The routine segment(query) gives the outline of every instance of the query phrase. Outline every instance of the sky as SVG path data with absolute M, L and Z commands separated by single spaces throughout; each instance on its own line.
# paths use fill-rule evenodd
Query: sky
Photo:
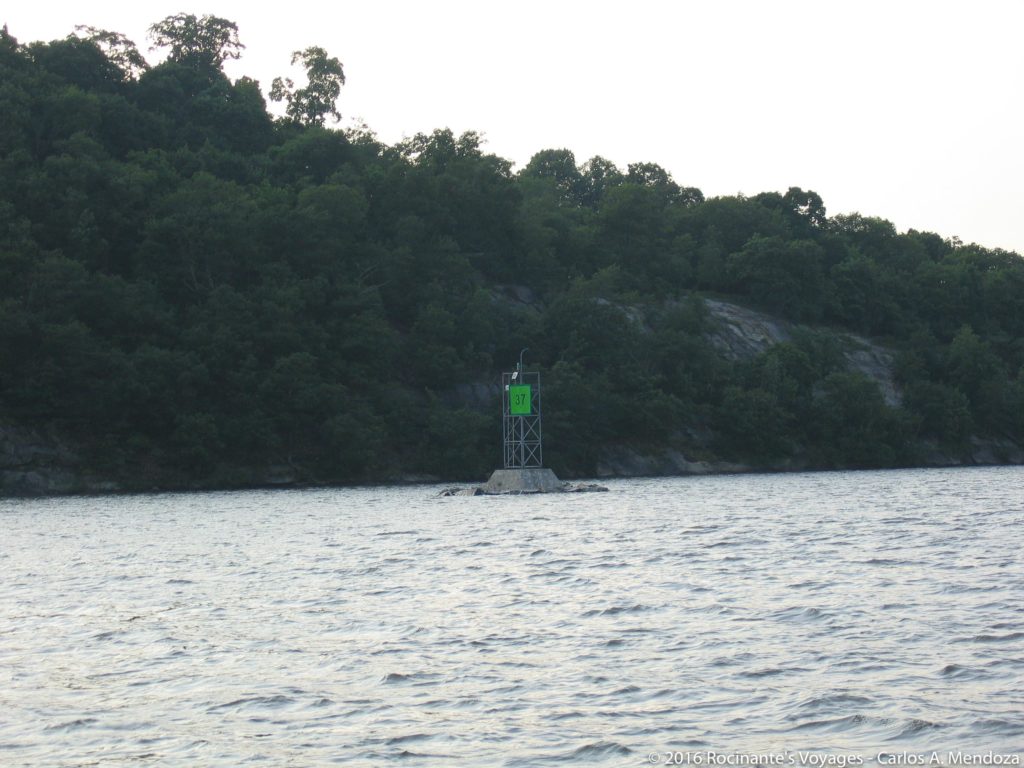
M 268 91 L 274 76 L 302 77 L 289 63 L 291 51 L 318 44 L 343 62 L 347 80 L 339 104 L 343 128 L 363 121 L 386 143 L 439 128 L 483 133 L 487 149 L 522 166 L 540 149 L 569 148 L 580 164 L 597 153 L 623 167 L 632 162 L 658 162 L 682 185 L 700 187 L 706 196 L 782 191 L 794 186 L 817 191 L 831 214 L 856 212 L 891 220 L 900 231 L 915 229 L 1024 253 L 1024 51 L 1018 39 L 1024 24 L 1024 1 L 816 0 L 692 0 L 615 2 L 459 0 L 337 0 L 328 4 L 300 0 L 272 5 L 234 0 L 209 0 L 203 4 L 101 0 L 88 3 L 57 2 L 7 4 L 0 19 L 20 42 L 63 38 L 79 23 L 121 32 L 134 39 L 152 63 L 162 54 L 148 51 L 148 25 L 176 12 L 219 15 L 237 23 L 245 54 L 224 67 L 231 77 L 252 76 Z

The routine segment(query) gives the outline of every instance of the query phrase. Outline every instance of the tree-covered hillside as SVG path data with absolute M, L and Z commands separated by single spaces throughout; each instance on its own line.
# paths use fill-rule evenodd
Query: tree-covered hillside
M 591 475 L 609 448 L 651 455 L 671 449 L 692 458 L 765 467 L 893 466 L 969 457 L 973 438 L 1024 445 L 1024 259 L 920 231 L 899 234 L 888 221 L 861 215 L 829 216 L 819 195 L 802 189 L 709 199 L 648 161 L 621 168 L 598 156 L 581 163 L 567 149 L 540 150 L 522 170 L 486 151 L 478 134 L 437 130 L 388 147 L 368 131 L 324 127 L 343 108 L 341 63 L 319 47 L 295 52 L 309 82 L 276 79 L 269 93 L 284 105 L 284 118 L 270 116 L 258 82 L 228 79 L 220 65 L 242 52 L 235 25 L 223 19 L 178 15 L 154 24 L 151 37 L 168 58 L 152 67 L 123 35 L 85 27 L 68 39 L 23 45 L 4 29 L 0 47 L 0 424 L 43 431 L 75 445 L 84 469 L 128 487 L 221 486 L 264 482 L 273 472 L 306 482 L 367 482 L 411 475 L 481 479 L 501 458 L 496 382 L 525 346 L 545 377 L 545 458 L 564 475 Z M 792 338 L 749 358 L 733 359 L 714 344 L 710 296 L 753 307 L 791 322 Z M 858 333 L 894 350 L 900 401 L 888 404 L 874 381 L 845 364 L 840 334 Z

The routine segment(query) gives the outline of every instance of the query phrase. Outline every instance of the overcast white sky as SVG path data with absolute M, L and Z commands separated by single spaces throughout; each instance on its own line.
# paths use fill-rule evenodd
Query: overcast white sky
M 489 150 L 523 165 L 539 149 L 569 147 L 580 163 L 598 153 L 621 165 L 646 160 L 665 166 L 680 184 L 699 187 L 709 196 L 803 187 L 820 193 L 830 214 L 855 211 L 892 220 L 900 231 L 913 228 L 1024 253 L 1024 44 L 1024 4 L 1021 0 L 772 2 L 749 0 L 590 2 L 563 1 L 339 0 L 324 6 L 303 0 L 267 5 L 239 0 L 210 0 L 202 4 L 100 0 L 88 4 L 62 1 L 8 4 L 0 16 L 20 42 L 65 37 L 79 23 L 124 32 L 147 54 L 146 26 L 172 13 L 214 14 L 237 22 L 246 52 L 225 68 L 232 77 L 257 77 L 266 92 L 274 76 L 289 74 L 290 51 L 318 44 L 343 62 L 348 80 L 340 103 L 345 125 L 360 117 L 387 142 L 439 127 L 483 132 Z

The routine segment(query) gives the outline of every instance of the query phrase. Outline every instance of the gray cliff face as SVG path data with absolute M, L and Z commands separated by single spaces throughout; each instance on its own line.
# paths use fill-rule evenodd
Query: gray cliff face
M 773 345 L 790 341 L 792 337 L 789 324 L 778 319 L 750 309 L 719 300 L 706 299 L 705 304 L 709 312 L 716 322 L 714 330 L 710 334 L 710 340 L 723 357 L 731 361 L 748 360 L 760 355 Z
M 721 300 L 707 299 L 705 303 L 715 325 L 709 339 L 722 356 L 732 361 L 749 360 L 761 354 L 774 345 L 792 340 L 796 326 L 779 318 Z M 889 406 L 898 406 L 902 401 L 902 395 L 894 379 L 894 355 L 891 351 L 855 334 L 837 333 L 836 337 L 842 344 L 848 370 L 860 373 L 875 381 Z
M 849 335 L 845 337 L 852 345 L 843 351 L 849 369 L 862 374 L 876 382 L 887 405 L 894 407 L 902 404 L 902 393 L 894 380 L 894 356 L 892 352 L 857 336 Z
M 775 345 L 792 341 L 801 326 L 759 311 L 718 299 L 703 299 L 712 321 L 707 337 L 722 357 L 733 362 L 751 360 Z M 835 338 L 840 342 L 848 371 L 860 373 L 875 381 L 888 405 L 897 407 L 902 401 L 902 395 L 894 379 L 894 352 L 856 334 L 834 332 Z M 613 303 L 603 299 L 595 299 L 598 303 L 617 307 L 633 325 L 643 332 L 651 330 L 643 308 Z

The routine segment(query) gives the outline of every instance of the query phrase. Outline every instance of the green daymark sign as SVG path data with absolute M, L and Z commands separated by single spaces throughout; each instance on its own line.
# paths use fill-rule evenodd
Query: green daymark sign
M 509 389 L 510 415 L 531 415 L 532 394 L 530 385 L 511 385 Z

